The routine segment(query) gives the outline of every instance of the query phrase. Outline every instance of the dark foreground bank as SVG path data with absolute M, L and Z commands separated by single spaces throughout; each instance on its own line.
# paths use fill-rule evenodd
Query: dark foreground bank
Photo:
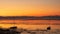
M 51 30 L 51 27 L 47 27 L 47 29 L 45 30 L 38 29 L 34 30 L 30 30 L 24 29 L 18 29 L 15 25 L 14 27 L 6 28 L 0 28 L 0 34 L 60 34 L 60 30 L 56 29 L 57 30 Z

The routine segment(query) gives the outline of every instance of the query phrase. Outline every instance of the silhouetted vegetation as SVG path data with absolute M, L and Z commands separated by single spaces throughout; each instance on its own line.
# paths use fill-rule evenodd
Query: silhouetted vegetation
M 17 27 L 11 27 L 8 29 L 0 28 L 0 34 L 19 34 L 22 33 L 17 31 Z
M 19 20 L 60 20 L 60 16 L 5 16 L 7 17 L 0 16 L 0 20 L 5 20 L 3 19 L 7 20 L 5 19 L 10 20 L 16 20 L 14 19 Z

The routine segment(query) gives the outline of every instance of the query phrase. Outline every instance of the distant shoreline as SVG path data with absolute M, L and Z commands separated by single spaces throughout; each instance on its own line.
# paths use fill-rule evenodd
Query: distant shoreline
M 0 20 L 60 20 L 60 16 L 42 16 L 36 17 L 38 16 L 5 16 L 7 17 L 0 16 Z

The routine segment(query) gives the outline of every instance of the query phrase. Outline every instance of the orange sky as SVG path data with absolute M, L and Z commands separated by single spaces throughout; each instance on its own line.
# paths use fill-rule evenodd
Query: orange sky
M 59 0 L 45 0 L 47 1 L 41 0 L 0 0 L 0 16 L 41 16 L 54 15 L 60 15 L 60 4 Z

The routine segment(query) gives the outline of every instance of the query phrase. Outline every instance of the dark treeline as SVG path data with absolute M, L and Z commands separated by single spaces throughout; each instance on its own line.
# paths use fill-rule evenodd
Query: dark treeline
M 60 16 L 5 16 L 7 17 L 0 16 L 0 20 L 16 20 L 14 19 L 19 20 L 60 20 Z

